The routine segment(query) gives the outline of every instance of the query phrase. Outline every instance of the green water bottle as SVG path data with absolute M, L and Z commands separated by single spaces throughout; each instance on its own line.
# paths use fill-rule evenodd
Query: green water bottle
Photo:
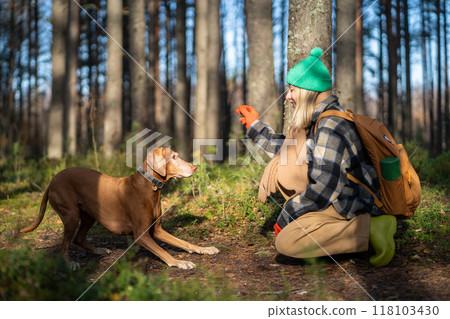
M 396 157 L 386 157 L 388 158 L 383 158 L 380 162 L 382 176 L 385 180 L 389 181 L 393 181 L 400 177 L 401 175 L 399 159 Z

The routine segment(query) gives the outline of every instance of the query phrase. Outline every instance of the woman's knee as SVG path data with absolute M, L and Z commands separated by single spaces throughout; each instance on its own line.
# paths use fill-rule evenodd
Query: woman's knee
M 275 240 L 275 247 L 278 252 L 286 256 L 293 257 L 297 257 L 299 250 L 298 243 L 295 239 L 291 232 L 288 231 L 288 229 L 283 229 L 277 236 Z
M 286 256 L 297 258 L 307 258 L 314 257 L 322 255 L 318 250 L 319 246 L 312 238 L 312 236 L 303 229 L 297 228 L 286 227 L 279 233 L 275 240 L 275 247 L 278 252 Z

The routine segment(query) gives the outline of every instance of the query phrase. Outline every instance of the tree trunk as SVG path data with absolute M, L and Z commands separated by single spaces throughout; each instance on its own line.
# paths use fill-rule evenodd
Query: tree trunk
M 378 99 L 379 111 L 378 109 L 379 120 L 384 123 L 385 121 L 385 113 L 386 109 L 385 100 L 385 94 L 384 71 L 384 53 L 383 55 L 384 46 L 383 35 L 384 37 L 385 26 L 383 16 L 385 16 L 385 6 L 379 1 L 379 32 L 380 30 L 379 37 L 379 56 L 378 60 L 379 64 L 379 80 L 378 95 Z
M 130 63 L 131 98 L 131 104 L 133 119 L 137 121 L 141 129 L 145 128 L 149 126 L 146 102 L 146 79 L 145 46 L 145 9 L 144 0 L 134 0 L 128 2 L 129 8 L 129 27 L 130 49 L 130 55 L 134 58 Z
M 208 113 L 207 104 L 208 100 L 207 99 L 208 87 L 207 78 L 208 74 L 207 70 L 208 46 L 208 0 L 197 0 L 196 4 L 195 39 L 195 44 L 197 59 L 197 72 L 196 95 L 195 117 L 196 123 L 194 125 L 194 139 L 198 139 L 207 138 L 207 111 Z M 201 153 L 197 150 L 193 151 L 198 151 L 193 154 L 194 161 L 199 162 Z
M 189 143 L 189 125 L 190 119 L 186 112 L 189 113 L 188 87 L 186 69 L 186 0 L 177 0 L 176 18 L 177 22 L 175 31 L 176 35 L 177 51 L 177 71 L 176 98 L 179 104 L 175 106 L 175 136 L 177 145 L 176 150 L 184 160 L 190 160 Z
M 403 80 L 404 74 L 401 43 L 402 39 L 402 23 L 401 14 L 402 16 L 401 4 L 402 0 L 394 0 L 395 10 L 395 19 L 392 21 L 395 21 L 395 49 L 396 59 L 397 67 L 396 65 L 397 85 L 397 114 L 398 118 L 396 123 L 398 132 L 398 138 L 403 141 L 405 138 L 403 130 L 404 125 L 402 120 L 404 111 L 404 95 Z
M 356 11 L 355 36 L 356 37 L 355 42 L 355 100 L 355 109 L 356 113 L 365 114 L 366 112 L 364 97 L 363 74 L 363 28 L 362 5 L 362 0 L 357 0 Z
M 17 53 L 18 57 L 17 61 L 18 63 L 18 74 L 17 78 L 18 84 L 16 89 L 19 95 L 18 99 L 19 115 L 17 123 L 19 129 L 17 133 L 18 133 L 17 140 L 22 143 L 26 141 L 26 134 L 24 137 L 25 130 L 23 130 L 24 124 L 23 126 L 24 117 L 23 119 L 24 111 L 24 100 L 23 87 L 22 83 L 24 82 L 24 68 L 22 62 L 22 45 L 24 41 L 24 31 L 25 9 L 24 11 L 25 5 L 24 0 L 21 0 L 18 11 L 19 21 L 18 47 Z
M 122 8 L 123 10 L 122 0 L 117 0 L 107 2 L 107 29 L 114 41 L 108 38 L 107 49 L 107 66 L 105 102 L 104 137 L 104 148 L 106 157 L 111 158 L 114 154 L 122 140 L 122 136 L 123 132 L 122 127 L 122 68 L 123 66 L 122 61 L 123 57 L 122 50 L 119 46 L 122 46 Z
M 149 110 L 149 117 L 151 121 L 151 127 L 159 130 L 162 124 L 161 122 L 162 106 L 162 93 L 159 84 L 159 37 L 160 33 L 159 16 L 160 0 L 149 0 L 148 5 L 150 20 L 148 36 L 149 48 L 148 61 L 149 59 L 149 73 L 151 77 L 148 82 L 149 89 L 147 94 Z
M 239 36 L 240 28 L 238 27 L 233 28 L 233 46 L 241 52 L 236 52 L 237 55 L 242 55 L 242 57 L 234 70 L 230 72 L 235 74 L 232 79 L 227 85 L 227 90 L 229 93 L 230 99 L 229 99 L 231 119 L 230 120 L 231 125 L 230 132 L 232 138 L 237 140 L 244 137 L 244 131 L 245 127 L 238 120 L 241 116 L 236 113 L 235 110 L 238 105 L 246 104 L 245 102 L 244 85 L 246 81 L 245 78 L 245 60 L 246 55 L 245 46 L 245 40 L 246 34 L 245 29 L 245 25 L 244 3 L 240 1 L 235 4 L 236 9 L 240 14 L 234 15 L 232 22 L 234 26 L 238 26 L 242 23 L 244 29 L 241 36 Z M 240 155 L 244 154 L 244 147 L 243 143 L 235 143 L 236 154 Z M 239 80 L 240 76 L 242 80 Z
M 424 1 L 426 0 L 420 0 L 421 24 L 421 46 L 422 56 L 421 54 L 422 62 L 422 92 L 423 114 L 423 133 L 424 137 L 423 138 L 425 142 L 430 137 L 425 133 L 428 132 L 427 109 L 427 105 L 428 101 L 427 97 L 428 91 L 428 71 L 427 54 L 426 39 L 425 10 Z
M 413 119 L 412 115 L 411 80 L 411 74 L 410 51 L 410 37 L 409 28 L 408 5 L 408 0 L 403 0 L 404 28 L 405 55 L 405 69 L 406 93 L 404 109 L 404 113 L 402 117 L 403 129 L 406 140 L 411 140 L 413 137 Z
M 446 138 L 445 143 L 446 147 L 446 151 L 450 150 L 450 100 L 450 96 L 449 79 L 448 74 L 449 70 L 448 65 L 448 49 L 447 44 L 448 46 L 447 37 L 447 12 L 446 8 L 447 4 L 447 0 L 444 0 L 443 10 L 444 26 L 444 31 L 443 29 L 444 37 L 444 55 L 445 63 L 444 71 L 445 77 L 445 85 L 444 112 L 445 136 Z
M 68 36 L 66 42 L 67 47 L 66 52 L 67 56 L 66 59 L 66 70 L 67 70 L 65 86 L 65 109 L 67 110 L 68 120 L 67 119 L 68 141 L 67 150 L 69 154 L 73 155 L 77 153 L 77 112 L 78 108 L 77 85 L 77 73 L 78 53 L 80 33 L 79 32 L 79 21 L 80 7 L 74 2 L 70 0 L 68 8 L 69 12 L 68 25 Z
M 130 86 L 130 63 L 132 63 L 131 59 L 126 55 L 124 53 L 122 61 L 122 80 L 123 84 L 122 86 L 123 90 L 122 99 L 122 125 L 124 134 L 128 133 L 132 131 L 132 118 Z M 130 52 L 129 35 L 128 29 L 129 23 L 129 15 L 128 0 L 123 0 L 123 5 L 122 26 L 122 31 L 123 47 L 125 52 Z
M 65 92 L 64 87 L 66 72 L 66 60 L 65 43 L 68 14 L 68 2 L 63 0 L 53 0 L 52 16 L 53 28 L 52 53 L 52 99 L 50 109 L 48 145 L 47 153 L 49 158 L 62 158 L 63 154 L 63 122 L 64 100 Z
M 46 134 L 45 135 L 45 130 L 42 125 L 39 125 L 39 122 L 44 120 L 44 116 L 43 103 L 39 102 L 38 82 L 39 78 L 39 67 L 39 25 L 39 4 L 37 0 L 34 0 L 33 8 L 34 10 L 34 44 L 33 42 L 34 50 L 34 59 L 35 63 L 34 68 L 34 102 L 33 100 L 34 108 L 34 136 L 35 139 L 34 146 L 35 151 L 33 155 L 38 156 L 42 155 L 45 149 L 43 146 Z
M 272 19 L 272 1 L 268 0 L 246 0 L 245 5 L 247 34 L 248 40 L 248 55 L 249 59 L 248 80 L 248 104 L 253 106 L 259 113 L 262 121 L 277 130 L 281 128 L 281 111 L 277 99 L 274 71 L 273 54 Z
M 430 134 L 429 149 L 430 154 L 435 155 L 435 148 L 436 142 L 435 133 L 436 131 L 435 126 L 434 106 L 435 108 L 434 97 L 434 76 L 432 60 L 431 37 L 431 21 L 430 12 L 431 8 L 429 2 L 425 10 L 426 14 L 427 28 L 426 47 L 427 45 L 427 55 L 426 53 L 428 68 L 428 78 L 429 80 L 428 95 L 429 130 Z
M 34 49 L 33 44 L 33 38 L 32 36 L 33 32 L 32 28 L 33 16 L 33 8 L 32 3 L 29 3 L 27 9 L 27 23 L 28 43 L 27 66 L 27 72 L 28 76 L 27 78 L 28 82 L 27 95 L 27 100 L 26 104 L 27 106 L 27 110 L 25 120 L 27 124 L 26 131 L 26 136 L 28 149 L 26 151 L 27 156 L 33 155 L 32 153 L 33 139 L 34 141 L 33 134 L 34 130 L 32 116 L 33 109 L 32 102 L 32 92 L 33 88 L 32 83 L 32 69 L 31 64 L 33 56 L 32 53 Z
M 98 0 L 94 0 L 94 4 L 90 10 L 90 14 L 94 20 L 87 18 L 87 26 L 88 50 L 89 54 L 88 59 L 88 70 L 89 94 L 86 112 L 85 114 L 87 121 L 87 133 L 86 135 L 88 139 L 87 144 L 91 147 L 95 147 L 96 139 L 96 128 L 95 124 L 97 119 L 99 103 L 98 105 L 99 97 L 97 75 L 99 71 L 98 68 L 98 49 L 97 26 L 93 20 L 98 21 L 98 8 L 96 4 Z
M 342 0 L 337 1 L 336 10 L 336 53 L 335 76 L 335 86 L 337 95 L 340 103 L 344 108 L 353 110 L 355 112 L 360 113 L 356 108 L 356 88 L 355 84 L 356 76 L 356 31 L 354 26 L 350 27 L 355 20 L 356 14 L 356 0 Z
M 289 4 L 289 21 L 288 44 L 288 71 L 299 62 L 310 55 L 311 49 L 317 46 L 322 48 L 324 53 L 321 59 L 331 74 L 332 67 L 331 57 L 332 53 L 330 49 L 332 32 L 332 0 L 326 0 L 319 2 L 311 0 L 291 0 Z M 285 106 L 284 120 L 284 125 L 283 132 L 287 132 L 291 125 L 291 120 L 293 108 Z
M 436 135 L 437 133 L 436 144 L 436 150 L 437 154 L 442 154 L 442 147 L 443 135 L 442 137 L 443 129 L 442 106 L 442 75 L 441 68 L 442 70 L 441 59 L 441 13 L 440 0 L 436 0 L 436 14 L 437 18 L 436 22 L 437 38 L 437 62 L 436 66 L 437 78 L 437 97 L 436 95 L 437 107 L 436 114 L 437 120 L 436 124 L 437 130 Z
M 12 151 L 15 140 L 16 125 L 15 120 L 15 114 L 14 83 L 14 79 L 16 64 L 15 49 L 16 45 L 15 32 L 15 16 L 16 18 L 15 10 L 16 4 L 13 2 L 10 3 L 9 35 L 9 67 L 8 90 L 8 120 L 9 118 L 8 127 L 8 150 Z
M 399 136 L 398 123 L 397 86 L 397 54 L 396 50 L 397 46 L 396 37 L 393 32 L 392 13 L 392 7 L 391 0 L 385 0 L 387 4 L 386 7 L 387 35 L 388 43 L 388 59 L 389 57 L 388 68 L 389 79 L 388 88 L 388 127 L 395 140 L 398 140 Z
M 285 21 L 287 21 L 287 17 L 289 4 L 289 0 L 282 0 L 281 3 L 282 8 L 281 17 L 281 35 L 280 48 L 279 48 L 281 55 L 282 60 L 280 64 L 279 71 L 279 84 L 278 93 L 277 93 L 281 100 L 279 105 L 283 106 L 283 102 L 285 98 L 285 93 L 286 71 L 287 66 L 286 63 L 286 51 L 287 33 L 288 31 L 286 26 Z
M 220 50 L 222 57 L 220 61 L 220 108 L 221 106 L 219 124 L 221 131 L 221 135 L 224 141 L 224 145 L 229 144 L 230 133 L 231 125 L 231 112 L 233 112 L 230 105 L 228 96 L 227 79 L 227 73 L 225 59 L 224 36 L 224 21 L 223 16 L 220 20 Z M 224 150 L 224 159 L 229 157 L 229 148 L 225 147 Z M 224 12 L 224 6 L 222 1 L 221 11 Z M 233 106 L 236 107 L 236 105 Z
M 165 22 L 164 20 L 165 28 L 165 93 L 163 96 L 163 105 L 161 117 L 161 125 L 158 130 L 163 134 L 173 136 L 173 129 L 172 125 L 174 106 L 173 95 L 173 88 L 171 67 L 172 65 L 170 62 L 172 48 L 171 43 L 172 38 L 173 38 L 172 34 L 171 17 L 172 13 L 171 11 L 170 0 L 165 0 Z
M 207 107 L 208 111 L 207 128 L 207 137 L 215 139 L 220 138 L 220 97 L 220 54 L 221 56 L 220 47 L 220 0 L 208 0 L 208 37 L 207 70 L 207 81 L 208 85 L 207 92 Z

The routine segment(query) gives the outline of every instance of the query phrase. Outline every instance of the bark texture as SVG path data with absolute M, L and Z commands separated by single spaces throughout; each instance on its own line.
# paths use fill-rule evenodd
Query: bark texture
M 249 59 L 248 80 L 248 98 L 247 103 L 255 108 L 259 113 L 262 121 L 275 129 L 279 129 L 281 122 L 281 112 L 277 98 L 275 82 L 273 56 L 272 21 L 272 0 L 246 0 L 245 4 L 247 36 L 248 36 L 248 55 Z
M 106 157 L 111 158 L 120 143 L 122 139 L 122 80 L 122 61 L 123 55 L 121 47 L 123 39 L 122 26 L 122 0 L 117 0 L 107 2 L 107 13 L 108 17 L 107 24 L 108 33 L 116 40 L 108 39 L 107 50 L 108 54 L 107 59 L 107 78 L 105 96 L 104 142 L 104 148 Z

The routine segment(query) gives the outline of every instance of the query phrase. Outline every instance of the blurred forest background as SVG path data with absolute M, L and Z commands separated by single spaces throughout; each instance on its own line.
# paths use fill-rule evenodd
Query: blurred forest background
M 333 75 L 333 86 L 344 107 L 376 118 L 386 124 L 398 142 L 415 141 L 434 156 L 449 150 L 450 144 L 448 57 L 448 0 L 342 0 L 338 1 L 262 0 L 95 0 L 0 0 L 0 157 L 5 158 L 18 151 L 25 158 L 61 158 L 67 155 L 79 155 L 98 148 L 107 158 L 123 150 L 125 139 L 145 127 L 173 137 L 169 144 L 187 159 L 192 159 L 192 138 L 223 138 L 226 144 L 229 139 L 243 138 L 244 132 L 233 110 L 240 104 L 253 105 L 262 116 L 262 120 L 278 130 L 286 131 L 289 126 L 289 106 L 284 104 L 286 71 L 308 55 L 312 47 L 319 46 L 324 50 L 323 60 Z

